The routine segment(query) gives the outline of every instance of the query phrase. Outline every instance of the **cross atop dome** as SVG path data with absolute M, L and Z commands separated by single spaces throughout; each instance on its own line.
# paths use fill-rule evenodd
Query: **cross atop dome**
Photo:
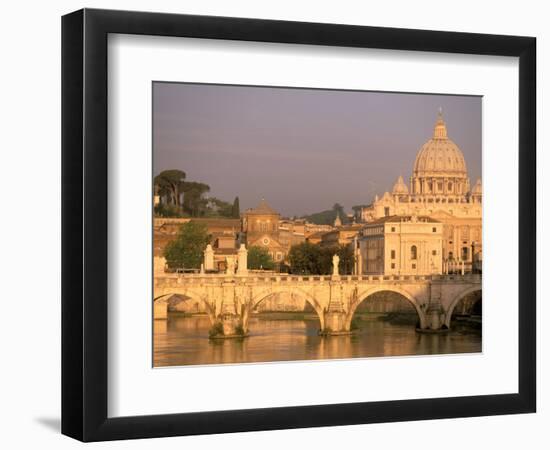
M 443 116 L 442 107 L 439 107 L 438 115 L 434 129 L 434 133 L 433 138 L 436 139 L 447 139 L 447 132 L 446 125 L 444 121 Z

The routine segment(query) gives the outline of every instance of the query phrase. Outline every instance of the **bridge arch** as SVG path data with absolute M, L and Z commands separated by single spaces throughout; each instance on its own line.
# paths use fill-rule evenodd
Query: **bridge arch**
M 420 307 L 420 304 L 414 296 L 406 290 L 397 286 L 380 286 L 372 287 L 361 292 L 356 296 L 357 300 L 351 303 L 346 320 L 346 329 L 350 329 L 353 316 L 360 304 L 361 304 L 374 294 L 381 292 L 390 292 L 399 294 L 407 300 L 414 308 L 420 321 L 420 328 L 426 328 L 427 324 L 424 312 Z
M 171 296 L 187 297 L 187 299 L 181 301 L 188 301 L 188 299 L 197 303 L 204 305 L 206 311 L 208 315 L 211 322 L 214 323 L 215 319 L 215 314 L 214 305 L 212 305 L 207 301 L 200 294 L 187 290 L 183 291 L 176 289 L 167 293 L 164 293 L 155 297 L 153 301 L 155 305 L 159 303 L 166 303 L 167 307 Z
M 474 286 L 471 286 L 462 291 L 454 297 L 450 304 L 446 314 L 445 325 L 450 328 L 451 321 L 453 313 L 456 307 L 460 301 L 468 295 L 479 291 L 480 292 L 482 291 L 482 287 L 478 285 Z M 482 301 L 481 297 L 478 301 Z
M 283 294 L 296 295 L 304 299 L 315 311 L 319 320 L 321 329 L 322 331 L 324 328 L 324 312 L 319 302 L 311 295 L 299 288 L 293 287 L 291 288 L 285 287 L 279 288 L 272 288 L 264 290 L 254 295 L 250 304 L 250 311 L 254 310 L 259 304 L 271 296 L 278 294 Z

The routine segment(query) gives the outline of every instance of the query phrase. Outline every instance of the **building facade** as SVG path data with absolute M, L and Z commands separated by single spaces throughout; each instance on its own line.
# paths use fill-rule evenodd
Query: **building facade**
M 376 196 L 372 204 L 359 208 L 359 217 L 363 223 L 371 223 L 384 217 L 401 216 L 430 217 L 442 223 L 442 257 L 444 263 L 455 264 L 465 264 L 467 271 L 480 271 L 482 256 L 482 185 L 479 179 L 471 186 L 463 153 L 457 145 L 448 137 L 446 125 L 440 110 L 435 125 L 433 135 L 418 151 L 408 186 L 400 175 L 392 188 L 392 192 L 386 192 L 380 197 Z
M 370 275 L 430 275 L 443 273 L 442 246 L 442 238 L 443 224 L 437 220 L 424 216 L 391 216 L 380 218 L 365 225 L 359 243 L 360 259 L 358 273 Z
M 281 231 L 279 226 L 281 219 L 280 214 L 268 205 L 268 204 L 263 198 L 257 207 L 246 210 L 242 217 L 242 230 L 245 235 L 246 247 L 258 246 L 267 250 L 275 262 L 279 263 L 283 262 L 289 249 L 290 242 L 281 242 Z

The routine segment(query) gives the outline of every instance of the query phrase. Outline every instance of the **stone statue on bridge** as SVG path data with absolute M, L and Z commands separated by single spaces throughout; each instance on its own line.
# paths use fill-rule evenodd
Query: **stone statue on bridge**
M 334 254 L 332 259 L 333 271 L 332 275 L 335 276 L 339 276 L 339 267 L 340 257 L 336 254 Z
M 231 275 L 235 274 L 235 258 L 232 256 L 226 256 L 226 274 Z

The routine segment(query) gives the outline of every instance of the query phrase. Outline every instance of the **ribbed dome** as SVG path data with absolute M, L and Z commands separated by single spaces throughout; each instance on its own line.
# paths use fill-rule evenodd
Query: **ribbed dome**
M 467 172 L 465 160 L 462 152 L 456 144 L 452 140 L 447 137 L 447 129 L 440 110 L 434 129 L 434 136 L 423 145 L 417 155 L 414 166 L 413 175 L 421 177 L 426 176 L 442 176 L 467 177 Z
M 399 177 L 393 187 L 392 193 L 395 194 L 408 194 L 409 192 L 407 185 L 405 184 L 402 176 L 399 176 Z

